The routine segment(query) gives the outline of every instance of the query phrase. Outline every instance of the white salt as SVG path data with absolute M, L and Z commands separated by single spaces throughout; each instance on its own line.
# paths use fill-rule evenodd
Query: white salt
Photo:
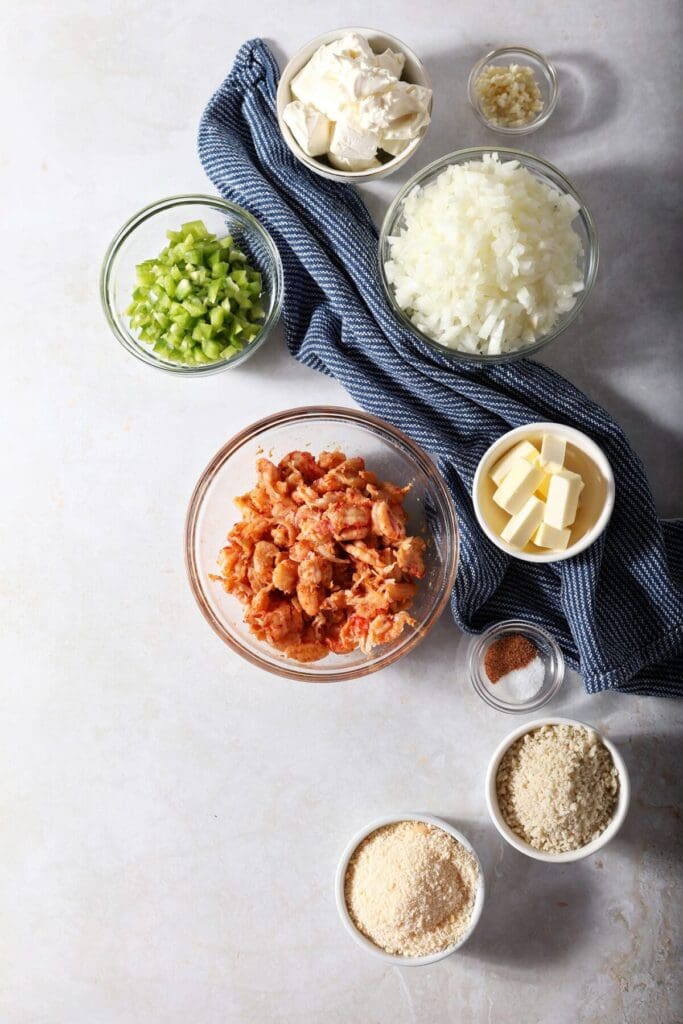
M 522 668 L 512 670 L 499 678 L 495 684 L 491 684 L 497 696 L 504 701 L 510 703 L 523 703 L 530 700 L 538 693 L 542 686 L 545 678 L 545 662 L 537 655 L 534 659 Z

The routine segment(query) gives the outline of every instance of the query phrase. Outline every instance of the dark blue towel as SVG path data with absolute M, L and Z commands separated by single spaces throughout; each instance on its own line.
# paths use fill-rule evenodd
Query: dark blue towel
M 357 191 L 312 174 L 291 155 L 279 132 L 274 108 L 279 69 L 262 40 L 252 40 L 239 49 L 232 72 L 212 98 L 201 120 L 198 143 L 202 164 L 221 195 L 254 213 L 271 233 L 283 259 L 285 281 L 284 321 L 289 349 L 300 362 L 336 378 L 360 406 L 399 427 L 435 457 L 455 500 L 461 529 L 461 563 L 450 607 L 459 627 L 473 633 L 502 618 L 525 618 L 547 629 L 558 639 L 570 665 L 582 673 L 589 693 L 610 688 L 636 694 L 683 696 L 683 521 L 659 523 L 643 467 L 618 426 L 603 410 L 552 370 L 528 360 L 485 368 L 456 366 L 415 339 L 392 318 L 377 273 L 377 231 Z M 532 421 L 558 421 L 585 431 L 602 446 L 614 470 L 618 495 L 609 530 L 586 552 L 564 562 L 541 567 L 508 558 L 485 538 L 475 521 L 470 494 L 476 465 L 489 445 L 507 429 Z

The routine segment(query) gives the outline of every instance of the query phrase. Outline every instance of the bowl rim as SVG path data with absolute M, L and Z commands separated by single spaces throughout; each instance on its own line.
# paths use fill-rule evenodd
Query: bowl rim
M 507 44 L 489 51 L 473 66 L 468 79 L 467 90 L 469 102 L 480 121 L 487 129 L 509 137 L 520 136 L 533 133 L 547 122 L 556 108 L 559 97 L 559 88 L 558 73 L 556 67 L 545 55 L 530 47 L 512 44 Z M 543 69 L 550 92 L 550 99 L 536 119 L 522 126 L 513 127 L 497 125 L 487 119 L 483 113 L 476 92 L 476 83 L 483 69 L 493 61 L 512 54 L 521 54 L 536 61 Z
M 385 40 L 413 61 L 423 79 L 422 84 L 432 92 L 428 113 L 432 116 L 434 92 L 432 81 L 423 63 L 414 50 L 397 37 L 383 30 L 359 26 L 348 26 L 323 32 L 300 47 L 287 62 L 282 70 L 276 93 L 276 109 L 278 124 L 283 138 L 290 152 L 312 172 L 328 179 L 344 183 L 359 183 L 385 177 L 397 170 L 411 158 L 419 147 L 429 129 L 429 123 L 415 139 L 411 140 L 406 148 L 379 167 L 356 171 L 345 171 L 323 164 L 316 158 L 306 154 L 294 137 L 282 116 L 284 108 L 291 98 L 290 84 L 295 72 L 293 65 L 297 65 L 296 71 L 302 70 L 298 65 L 306 56 L 310 57 L 320 47 L 351 33 L 361 34 L 366 38 L 375 36 Z
M 520 619 L 509 619 L 494 623 L 481 633 L 471 638 L 467 657 L 470 680 L 477 695 L 489 706 L 503 713 L 510 714 L 528 714 L 538 711 L 552 700 L 560 690 L 565 677 L 565 661 L 563 653 L 555 638 L 545 629 L 532 622 Z M 526 633 L 536 639 L 541 639 L 552 651 L 555 663 L 554 677 L 546 693 L 541 697 L 532 698 L 526 702 L 514 704 L 496 698 L 495 691 L 491 686 L 487 687 L 480 680 L 480 675 L 484 674 L 482 659 L 487 643 L 501 633 L 509 631 Z
M 576 428 L 559 423 L 538 421 L 519 426 L 506 432 L 490 445 L 480 460 L 475 473 L 472 489 L 472 501 L 477 522 L 489 540 L 506 554 L 519 560 L 540 564 L 556 563 L 576 556 L 592 545 L 605 530 L 612 516 L 616 495 L 614 474 L 610 463 L 601 447 L 589 436 Z M 560 434 L 591 458 L 605 479 L 607 486 L 607 496 L 602 510 L 595 523 L 575 544 L 560 552 L 537 553 L 517 550 L 506 544 L 487 523 L 479 498 L 479 486 L 482 477 L 496 455 L 502 455 L 515 441 L 540 432 L 552 432 Z
M 255 216 L 244 208 L 220 197 L 197 193 L 173 195 L 153 202 L 140 209 L 124 222 L 108 245 L 101 267 L 99 281 L 100 301 L 107 321 L 114 335 L 127 352 L 146 364 L 171 374 L 199 377 L 208 376 L 239 365 L 255 352 L 266 339 L 279 319 L 284 295 L 284 278 L 282 262 L 278 249 L 271 235 Z M 154 357 L 130 331 L 122 330 L 113 312 L 110 297 L 114 267 L 121 247 L 134 233 L 139 226 L 159 213 L 181 205 L 196 206 L 208 206 L 215 210 L 227 212 L 259 234 L 268 250 L 272 265 L 274 284 L 269 311 L 256 338 L 238 357 L 213 363 L 191 366 L 183 364 L 165 363 Z
M 615 837 L 623 824 L 629 809 L 631 793 L 630 778 L 624 759 L 614 744 L 596 727 L 581 720 L 559 716 L 547 716 L 521 725 L 507 734 L 495 749 L 488 766 L 485 783 L 485 797 L 488 811 L 495 828 L 506 842 L 523 854 L 533 859 L 549 863 L 568 863 L 584 859 L 602 848 Z M 496 777 L 499 765 L 505 752 L 520 737 L 543 726 L 565 724 L 588 729 L 596 733 L 610 754 L 619 774 L 619 797 L 613 816 L 608 825 L 598 838 L 576 850 L 558 853 L 537 850 L 516 835 L 504 821 L 498 803 L 496 788 Z
M 433 161 L 415 173 L 401 188 L 392 201 L 382 221 L 377 250 L 380 282 L 394 317 L 416 338 L 447 359 L 455 362 L 488 365 L 514 361 L 531 356 L 559 337 L 577 318 L 592 291 L 598 271 L 600 250 L 595 220 L 582 195 L 568 178 L 554 165 L 537 155 L 512 147 L 492 145 L 471 147 L 454 151 Z M 481 353 L 469 353 L 442 345 L 419 330 L 397 304 L 385 270 L 384 257 L 388 239 L 399 209 L 409 192 L 421 185 L 427 177 L 448 166 L 482 158 L 487 154 L 499 154 L 533 168 L 557 186 L 551 176 L 556 176 L 561 183 L 562 189 L 576 201 L 579 207 L 576 216 L 582 218 L 588 240 L 584 252 L 584 287 L 564 321 L 533 343 L 513 351 L 492 355 Z
M 306 682 L 323 683 L 357 679 L 385 668 L 409 653 L 425 639 L 447 605 L 456 579 L 459 562 L 460 544 L 458 518 L 453 500 L 433 461 L 418 445 L 392 424 L 364 411 L 336 406 L 317 405 L 286 409 L 263 418 L 242 429 L 217 451 L 200 475 L 191 495 L 185 520 L 184 537 L 185 567 L 190 588 L 202 614 L 213 630 L 233 651 L 255 666 L 274 675 Z M 296 422 L 314 421 L 327 418 L 333 418 L 377 431 L 387 436 L 407 451 L 417 466 L 437 488 L 442 499 L 447 531 L 452 540 L 452 557 L 445 570 L 443 592 L 424 621 L 416 625 L 404 644 L 397 649 L 381 654 L 371 663 L 318 674 L 315 669 L 304 671 L 297 662 L 282 659 L 281 663 L 271 664 L 243 645 L 228 632 L 214 614 L 204 596 L 199 568 L 196 561 L 194 540 L 198 519 L 206 493 L 218 469 L 237 451 L 267 429 Z
M 478 924 L 483 911 L 486 891 L 485 875 L 480 857 L 469 839 L 446 820 L 430 813 L 409 812 L 384 815 L 372 821 L 361 829 L 348 841 L 338 862 L 334 882 L 336 907 L 344 928 L 359 946 L 377 958 L 396 966 L 426 966 L 442 960 L 456 952 L 468 941 Z M 439 952 L 418 957 L 406 957 L 385 952 L 359 931 L 351 918 L 345 899 L 345 880 L 347 868 L 353 854 L 364 839 L 382 827 L 403 821 L 418 821 L 438 827 L 453 837 L 471 853 L 478 867 L 479 879 L 473 910 L 467 930 L 456 943 Z

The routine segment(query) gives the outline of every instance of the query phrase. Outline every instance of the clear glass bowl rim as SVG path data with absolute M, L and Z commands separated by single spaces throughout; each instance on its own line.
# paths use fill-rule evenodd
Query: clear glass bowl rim
M 418 171 L 397 193 L 387 211 L 381 227 L 378 248 L 378 261 L 381 284 L 393 314 L 410 333 L 430 348 L 455 362 L 474 363 L 488 365 L 519 360 L 539 351 L 565 331 L 580 313 L 595 283 L 599 261 L 599 243 L 594 219 L 581 195 L 568 178 L 552 164 L 537 156 L 514 148 L 494 146 L 479 146 L 458 150 L 439 158 Z M 543 174 L 557 177 L 563 189 L 574 198 L 580 207 L 577 215 L 583 220 L 588 240 L 588 247 L 584 254 L 584 288 L 566 319 L 533 344 L 512 352 L 495 355 L 463 352 L 443 346 L 419 331 L 397 304 L 384 268 L 384 256 L 401 206 L 409 192 L 423 184 L 425 179 L 448 166 L 479 158 L 491 153 L 496 153 L 536 168 Z
M 487 628 L 483 633 L 471 638 L 468 655 L 468 669 L 473 688 L 482 700 L 490 706 L 505 713 L 514 714 L 523 714 L 537 711 L 555 697 L 563 682 L 565 673 L 565 662 L 563 654 L 555 639 L 544 629 L 530 621 L 510 619 L 495 623 Z M 552 677 L 549 687 L 538 696 L 526 702 L 514 704 L 503 701 L 496 697 L 490 685 L 486 684 L 484 680 L 483 656 L 488 644 L 499 635 L 511 632 L 517 632 L 527 634 L 532 638 L 543 642 L 551 650 L 552 666 Z
M 191 590 L 204 617 L 216 634 L 236 653 L 254 665 L 272 674 L 309 682 L 333 682 L 360 678 L 390 665 L 414 649 L 428 634 L 442 613 L 448 601 L 456 578 L 459 559 L 459 527 L 454 503 L 444 481 L 428 455 L 413 441 L 394 426 L 368 413 L 336 406 L 312 406 L 288 409 L 264 418 L 246 427 L 220 448 L 201 474 L 190 499 L 185 524 L 185 566 Z M 298 663 L 286 661 L 273 665 L 242 645 L 237 638 L 230 634 L 217 619 L 204 598 L 194 551 L 194 540 L 198 518 L 204 497 L 216 474 L 233 454 L 264 431 L 278 426 L 329 418 L 351 423 L 388 436 L 408 451 L 421 470 L 440 494 L 445 515 L 445 531 L 450 540 L 451 552 L 446 560 L 446 574 L 441 594 L 424 621 L 417 623 L 405 644 L 381 654 L 382 646 L 377 655 L 362 665 L 323 674 L 316 671 L 313 664 L 307 671 L 297 667 Z
M 469 75 L 467 89 L 469 102 L 480 121 L 490 130 L 508 136 L 519 136 L 532 133 L 544 125 L 555 110 L 559 97 L 559 87 L 557 70 L 550 60 L 538 51 L 526 46 L 508 44 L 490 51 L 475 64 Z M 481 109 L 476 92 L 476 81 L 486 65 L 495 60 L 515 54 L 519 54 L 535 60 L 543 67 L 550 90 L 550 99 L 536 119 L 524 125 L 516 127 L 508 127 L 494 124 L 486 118 Z
M 128 352 L 146 364 L 170 373 L 191 376 L 207 376 L 238 365 L 254 352 L 266 339 L 279 318 L 284 294 L 284 280 L 282 264 L 279 252 L 270 234 L 251 213 L 238 205 L 218 197 L 197 193 L 176 195 L 155 201 L 142 208 L 126 221 L 117 232 L 106 250 L 100 274 L 100 298 L 107 321 L 116 338 Z M 271 257 L 274 285 L 269 312 L 255 341 L 236 358 L 215 363 L 188 366 L 181 364 L 166 364 L 157 359 L 128 331 L 121 330 L 111 307 L 109 294 L 113 270 L 117 257 L 122 246 L 138 227 L 157 213 L 183 205 L 208 206 L 216 210 L 230 213 L 260 235 Z

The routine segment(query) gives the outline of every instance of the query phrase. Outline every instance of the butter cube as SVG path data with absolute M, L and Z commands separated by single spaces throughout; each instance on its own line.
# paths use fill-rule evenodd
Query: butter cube
M 516 445 L 499 460 L 489 472 L 489 476 L 498 487 L 507 475 L 515 462 L 520 458 L 524 458 L 531 462 L 540 458 L 540 453 L 529 441 L 523 440 Z
M 583 487 L 583 482 L 581 476 L 563 468 L 557 473 L 551 475 L 544 517 L 544 522 L 557 529 L 562 529 L 573 524 L 576 517 L 579 497 Z
M 547 473 L 553 474 L 558 472 L 563 468 L 566 450 L 566 440 L 556 435 L 548 434 L 543 434 L 540 458 L 540 463 Z
M 547 500 L 549 487 L 551 476 L 547 473 L 543 475 L 543 479 L 536 489 L 535 493 L 541 500 L 545 501 Z
M 493 495 L 493 501 L 503 509 L 511 514 L 517 513 L 541 483 L 544 476 L 543 471 L 524 458 L 520 458 L 513 463 L 512 467 Z
M 519 512 L 511 517 L 501 534 L 502 539 L 512 547 L 523 548 L 529 541 L 543 520 L 545 504 L 534 496 L 530 496 Z
M 538 528 L 533 539 L 533 543 L 537 546 L 558 551 L 565 550 L 569 542 L 571 532 L 570 528 L 562 529 L 557 529 L 544 522 Z

